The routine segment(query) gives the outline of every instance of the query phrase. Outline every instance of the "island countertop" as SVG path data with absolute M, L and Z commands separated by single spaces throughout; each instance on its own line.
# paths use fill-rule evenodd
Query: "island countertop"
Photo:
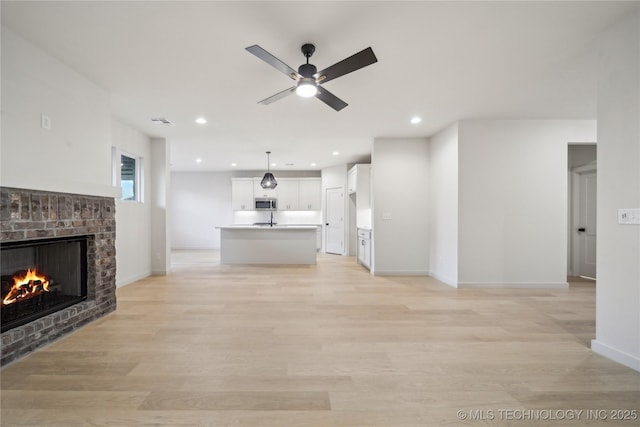
M 242 229 L 252 230 L 279 229 L 316 229 L 321 225 L 285 225 L 287 224 L 279 225 L 281 224 L 271 226 L 267 225 L 254 225 L 248 224 L 244 225 L 240 224 L 241 225 L 237 225 L 219 226 L 215 228 L 220 229 L 235 229 L 233 230 Z
M 234 225 L 215 227 L 220 230 L 221 242 L 220 252 L 222 264 L 316 264 L 316 236 L 318 225 L 248 225 Z

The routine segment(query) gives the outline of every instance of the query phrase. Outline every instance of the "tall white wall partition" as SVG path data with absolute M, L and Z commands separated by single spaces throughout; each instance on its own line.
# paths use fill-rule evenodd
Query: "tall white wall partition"
M 455 123 L 430 138 L 429 147 L 429 211 L 429 274 L 441 281 L 453 286 L 457 286 L 458 277 L 458 128 L 459 124 Z
M 626 225 L 618 223 L 618 208 L 640 208 L 640 6 L 636 12 L 607 32 L 601 42 L 598 93 L 598 176 L 597 191 L 598 195 L 597 224 L 598 233 L 597 254 L 596 321 L 596 338 L 591 342 L 593 350 L 640 372 L 640 225 Z
M 429 175 L 428 171 L 429 159 L 429 146 L 427 138 L 376 138 L 374 142 L 372 157 L 372 186 L 373 190 L 372 205 L 373 227 L 373 273 L 377 275 L 420 275 L 427 274 L 429 270 L 428 197 Z
M 116 285 L 123 286 L 150 275 L 151 271 L 151 213 L 150 192 L 151 186 L 150 139 L 146 136 L 115 119 L 112 122 L 112 141 L 114 149 L 114 176 L 117 189 L 116 204 Z M 140 159 L 141 175 L 142 197 L 141 201 L 121 200 L 119 176 L 120 172 L 120 156 L 122 152 Z
M 233 223 L 233 214 L 231 202 L 231 172 L 173 172 L 172 175 L 170 208 L 171 212 L 171 244 L 174 249 L 220 249 L 220 232 L 214 228 L 218 226 L 225 226 Z
M 459 268 L 458 287 L 566 287 L 567 245 L 567 156 L 569 143 L 594 142 L 596 138 L 596 122 L 591 120 L 582 121 L 542 120 L 466 120 L 459 123 L 459 219 L 458 262 Z
M 170 270 L 170 253 L 171 249 L 170 242 L 170 211 L 169 207 L 170 189 L 170 155 L 169 142 L 163 138 L 152 138 L 150 148 L 150 172 L 151 178 L 149 188 L 150 195 L 149 199 L 150 209 L 151 237 L 150 243 L 152 274 L 157 275 L 166 275 Z

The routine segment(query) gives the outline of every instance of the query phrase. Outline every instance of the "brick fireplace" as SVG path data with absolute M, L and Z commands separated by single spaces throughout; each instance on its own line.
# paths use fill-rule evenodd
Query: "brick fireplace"
M 1 364 L 5 365 L 59 338 L 72 332 L 78 328 L 115 310 L 116 306 L 115 285 L 116 264 L 115 259 L 115 203 L 113 198 L 0 187 L 1 212 L 0 217 L 0 243 L 6 246 L 13 245 L 17 242 L 26 242 L 77 236 L 86 237 L 86 299 L 70 306 L 27 323 L 13 328 L 2 333 Z

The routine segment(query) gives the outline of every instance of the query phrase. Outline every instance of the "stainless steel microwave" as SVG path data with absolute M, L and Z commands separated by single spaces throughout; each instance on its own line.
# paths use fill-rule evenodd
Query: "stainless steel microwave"
M 254 209 L 258 211 L 273 211 L 277 210 L 277 199 L 273 198 L 254 198 Z

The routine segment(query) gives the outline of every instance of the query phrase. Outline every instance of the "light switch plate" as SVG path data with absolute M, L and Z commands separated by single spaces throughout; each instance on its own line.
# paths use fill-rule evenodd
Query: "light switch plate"
M 48 130 L 52 129 L 51 128 L 51 119 L 49 116 L 42 114 L 41 117 L 41 128 Z
M 392 214 L 388 212 L 386 212 L 382 214 L 382 220 L 392 220 Z
M 618 224 L 640 224 L 640 209 L 635 208 L 633 209 L 618 209 Z

